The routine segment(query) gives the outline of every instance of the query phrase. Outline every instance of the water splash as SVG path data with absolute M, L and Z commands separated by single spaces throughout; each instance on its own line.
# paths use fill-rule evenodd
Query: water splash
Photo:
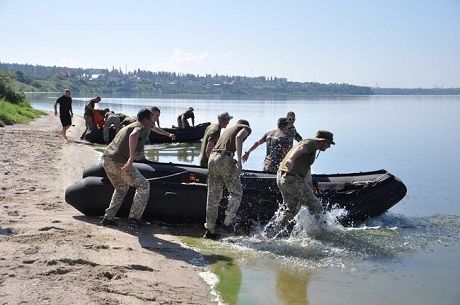
M 268 238 L 262 229 L 250 236 L 231 237 L 224 240 L 234 247 L 238 247 L 239 251 L 246 252 L 263 257 L 267 255 L 290 264 L 298 264 L 304 267 L 326 267 L 351 268 L 362 260 L 400 259 L 417 251 L 432 251 L 432 247 L 460 241 L 460 217 L 456 215 L 435 215 L 428 217 L 408 217 L 390 212 L 353 227 L 344 227 L 336 220 L 345 215 L 345 210 L 335 209 L 328 212 L 318 220 L 309 213 L 307 209 L 302 209 L 296 218 L 296 223 L 290 235 L 285 238 Z

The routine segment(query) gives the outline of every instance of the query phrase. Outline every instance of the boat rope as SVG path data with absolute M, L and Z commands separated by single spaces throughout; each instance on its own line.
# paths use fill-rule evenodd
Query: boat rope
M 184 171 L 180 172 L 172 174 L 159 177 L 149 178 L 146 180 L 152 181 L 159 180 L 172 177 L 180 175 L 189 172 L 187 171 Z

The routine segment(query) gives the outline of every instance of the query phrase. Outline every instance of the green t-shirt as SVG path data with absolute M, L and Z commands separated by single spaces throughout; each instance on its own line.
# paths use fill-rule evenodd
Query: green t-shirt
M 203 167 L 207 167 L 208 159 L 207 155 L 206 154 L 206 148 L 210 140 L 211 141 L 215 143 L 213 144 L 216 144 L 220 136 L 221 129 L 218 124 L 211 124 L 206 128 L 205 133 L 202 140 L 200 155 L 200 165 Z
M 280 162 L 279 170 L 290 172 L 297 174 L 304 177 L 310 169 L 310 166 L 314 163 L 316 152 L 318 149 L 315 139 L 305 139 L 302 140 L 288 152 L 281 163 Z M 301 145 L 307 145 L 307 152 L 297 157 L 293 162 L 293 168 L 289 171 L 286 165 L 286 161 L 288 160 L 295 149 Z
M 249 126 L 241 124 L 236 124 L 236 125 L 226 129 L 222 135 L 221 135 L 214 148 L 214 150 L 223 150 L 235 153 L 236 149 L 236 143 L 235 138 L 238 133 L 243 129 L 247 130 L 249 134 L 251 133 L 251 129 Z
M 126 163 L 129 158 L 129 137 L 135 128 L 140 128 L 140 136 L 137 144 L 136 151 L 138 153 L 143 150 L 144 144 L 150 132 L 150 128 L 145 127 L 142 123 L 136 121 L 123 128 L 117 133 L 115 137 L 110 144 L 109 144 L 104 152 L 103 157 L 106 157 L 117 163 Z

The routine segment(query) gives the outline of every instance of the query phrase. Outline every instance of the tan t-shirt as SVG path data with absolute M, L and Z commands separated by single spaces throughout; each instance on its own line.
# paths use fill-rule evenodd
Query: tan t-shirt
M 136 129 L 140 129 L 140 136 L 137 145 L 136 149 L 136 153 L 139 153 L 143 148 L 146 140 L 150 132 L 150 128 L 145 127 L 142 123 L 136 121 L 123 128 L 117 133 L 115 137 L 112 141 L 107 147 L 103 155 L 104 158 L 110 158 L 113 162 L 125 164 L 129 158 L 129 137 L 132 132 Z
M 280 164 L 279 169 L 280 170 L 294 173 L 300 176 L 305 177 L 309 170 L 310 170 L 310 166 L 314 163 L 316 152 L 318 149 L 315 139 L 305 139 L 301 141 L 288 152 Z M 293 168 L 289 171 L 286 165 L 286 162 L 290 157 L 293 151 L 300 145 L 307 145 L 307 152 L 297 157 L 293 162 Z
M 212 124 L 207 127 L 204 135 L 202 141 L 200 155 L 200 165 L 207 168 L 208 158 L 206 154 L 206 148 L 210 140 L 216 144 L 220 136 L 221 130 L 221 129 L 218 124 Z
M 241 124 L 236 124 L 236 125 L 226 129 L 223 134 L 222 133 L 213 150 L 228 151 L 234 153 L 235 153 L 236 149 L 236 143 L 235 138 L 238 133 L 243 129 L 247 130 L 249 134 L 251 133 L 251 129 L 249 126 Z

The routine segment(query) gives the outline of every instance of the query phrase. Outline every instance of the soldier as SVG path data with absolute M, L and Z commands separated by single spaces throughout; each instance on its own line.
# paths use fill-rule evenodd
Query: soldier
M 290 148 L 291 143 L 288 138 L 286 132 L 287 132 L 288 122 L 287 118 L 278 118 L 277 129 L 267 132 L 261 139 L 257 141 L 252 145 L 248 151 L 246 151 L 242 158 L 245 163 L 249 157 L 250 153 L 257 148 L 260 144 L 266 143 L 266 156 L 264 160 L 264 171 L 270 173 L 276 173 L 278 169 L 280 163 Z
M 110 130 L 112 127 L 115 131 L 115 135 L 117 134 L 122 127 L 120 119 L 120 116 L 116 114 L 112 111 L 108 111 L 105 115 L 105 120 L 103 130 L 103 138 L 105 143 L 107 144 L 112 140 L 110 137 Z
M 291 146 L 292 148 L 294 139 L 298 142 L 299 142 L 302 140 L 302 136 L 298 133 L 294 125 L 294 123 L 296 119 L 295 113 L 291 111 L 289 112 L 288 112 L 286 117 L 288 121 L 288 124 L 287 133 L 290 143 L 290 148 Z
M 194 113 L 194 109 L 193 107 L 189 107 L 184 113 L 180 114 L 177 118 L 177 122 L 178 128 L 189 128 L 190 126 L 189 122 L 188 124 L 188 119 L 190 119 L 192 120 L 192 124 L 193 128 L 195 126 L 194 123 L 195 118 Z
M 72 125 L 73 110 L 72 109 L 72 99 L 70 95 L 71 94 L 71 90 L 69 89 L 65 89 L 64 94 L 55 101 L 54 106 L 54 114 L 57 115 L 58 113 L 57 109 L 57 105 L 59 104 L 59 108 L 60 120 L 62 125 L 62 129 L 61 134 L 62 135 L 64 139 L 68 140 L 66 134 L 67 129 Z
M 284 233 L 290 232 L 293 224 L 292 220 L 298 213 L 302 205 L 306 205 L 311 213 L 318 219 L 323 206 L 313 192 L 311 186 L 307 181 L 311 181 L 310 166 L 314 163 L 316 151 L 324 151 L 334 145 L 333 136 L 331 132 L 323 130 L 319 130 L 314 139 L 305 139 L 301 141 L 289 151 L 281 163 L 277 175 L 277 184 L 282 194 L 283 199 L 283 203 L 279 208 L 275 222 L 275 232 Z
M 218 115 L 218 123 L 209 125 L 206 129 L 202 140 L 200 156 L 200 166 L 207 168 L 208 166 L 208 160 L 210 155 L 220 136 L 221 130 L 222 128 L 226 128 L 230 121 L 233 117 L 228 114 L 228 112 L 223 112 Z
M 243 192 L 240 179 L 240 174 L 242 169 L 241 156 L 243 143 L 251 132 L 248 120 L 238 120 L 235 126 L 227 129 L 220 137 L 210 155 L 208 165 L 209 169 L 208 174 L 208 186 L 206 216 L 206 221 L 205 225 L 206 231 L 203 237 L 213 239 L 219 238 L 216 229 L 216 223 L 218 212 L 219 204 L 221 200 L 224 187 L 226 187 L 229 194 L 228 204 L 225 212 L 226 216 L 222 227 L 226 231 L 232 230 L 233 220 L 239 207 L 242 197 Z M 236 153 L 237 160 L 232 159 Z
M 149 134 L 157 115 L 148 109 L 141 109 L 137 115 L 137 121 L 121 129 L 110 144 L 107 147 L 103 155 L 103 166 L 111 183 L 115 189 L 110 203 L 101 222 L 103 226 L 117 225 L 114 218 L 123 201 L 126 194 L 130 186 L 134 186 L 136 190 L 129 216 L 130 226 L 137 227 L 141 225 L 140 220 L 148 201 L 150 188 L 148 180 L 132 165 Z
M 97 96 L 96 97 L 86 102 L 84 109 L 85 130 L 79 139 L 84 140 L 87 132 L 92 130 L 95 126 L 93 123 L 93 113 L 95 110 L 95 104 L 100 102 L 101 101 L 101 97 Z

